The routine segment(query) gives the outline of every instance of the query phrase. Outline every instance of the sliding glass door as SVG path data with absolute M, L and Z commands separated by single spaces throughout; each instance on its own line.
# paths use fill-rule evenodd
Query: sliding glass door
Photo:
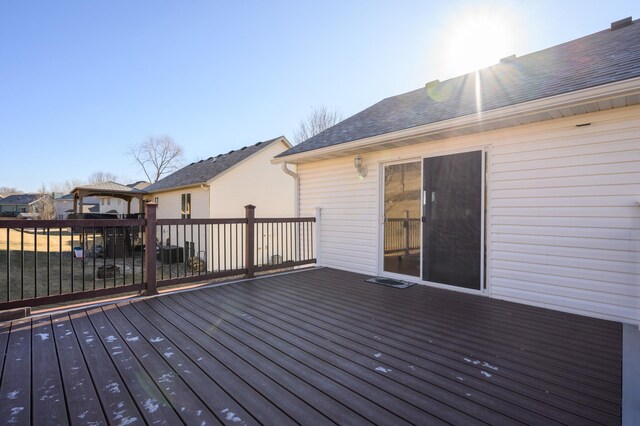
M 420 277 L 420 257 L 421 179 L 421 161 L 404 163 L 384 166 L 384 220 L 383 227 L 384 241 L 383 266 L 384 272 Z
M 482 160 L 483 156 L 482 151 L 469 152 L 428 158 L 423 159 L 423 241 L 422 280 L 431 282 L 451 285 L 471 289 L 480 290 L 482 281 Z

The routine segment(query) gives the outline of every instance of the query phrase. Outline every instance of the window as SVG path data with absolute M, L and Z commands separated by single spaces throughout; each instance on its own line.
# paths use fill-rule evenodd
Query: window
M 154 197 L 154 203 L 159 204 L 159 197 Z
M 107 200 L 107 205 L 111 206 L 109 205 L 111 205 L 111 200 L 109 197 Z
M 181 218 L 184 219 L 190 219 L 191 217 L 191 193 L 181 194 Z

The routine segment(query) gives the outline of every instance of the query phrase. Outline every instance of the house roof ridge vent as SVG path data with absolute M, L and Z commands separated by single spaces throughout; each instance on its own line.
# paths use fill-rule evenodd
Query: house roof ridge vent
M 614 31 L 626 27 L 632 24 L 633 22 L 632 17 L 630 16 L 625 18 L 611 23 L 610 31 Z

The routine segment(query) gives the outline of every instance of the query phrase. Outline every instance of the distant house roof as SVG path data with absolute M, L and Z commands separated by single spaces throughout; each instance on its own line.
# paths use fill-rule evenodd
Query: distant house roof
M 86 185 L 82 185 L 75 188 L 72 193 L 77 190 L 81 190 L 98 193 L 118 193 L 122 194 L 131 193 L 144 193 L 144 191 L 131 187 L 114 182 L 109 181 L 107 182 L 101 182 L 93 184 Z
M 275 141 L 282 140 L 290 146 L 285 137 L 281 136 L 276 138 L 261 142 L 222 154 L 192 163 L 169 175 L 144 189 L 148 193 L 196 185 L 205 183 L 239 163 L 255 154 Z
M 625 80 L 640 77 L 640 23 L 629 19 L 616 22 L 618 29 L 601 31 L 575 40 L 517 58 L 513 55 L 490 67 L 441 82 L 435 81 L 422 88 L 403 94 L 385 99 L 278 155 L 282 157 L 403 130 L 478 113 L 478 100 L 482 112 Z
M 70 193 L 55 198 L 55 200 L 73 200 L 74 198 L 74 194 Z
M 136 181 L 136 182 L 129 184 L 125 185 L 131 188 L 140 189 L 144 189 L 150 185 L 150 182 L 142 181 Z
M 44 196 L 41 194 L 14 194 L 0 200 L 0 204 L 5 205 L 28 205 L 34 203 Z

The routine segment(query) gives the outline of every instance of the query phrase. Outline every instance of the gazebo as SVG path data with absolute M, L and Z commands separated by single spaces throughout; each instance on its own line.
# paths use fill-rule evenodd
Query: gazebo
M 132 187 L 109 181 L 110 182 L 104 182 L 76 187 L 72 192 L 74 198 L 73 209 L 74 213 L 81 213 L 83 210 L 83 198 L 88 196 L 109 197 L 119 198 L 125 200 L 127 203 L 127 214 L 131 214 L 131 201 L 134 199 L 138 199 L 142 211 L 143 198 L 146 193 L 145 191 Z

